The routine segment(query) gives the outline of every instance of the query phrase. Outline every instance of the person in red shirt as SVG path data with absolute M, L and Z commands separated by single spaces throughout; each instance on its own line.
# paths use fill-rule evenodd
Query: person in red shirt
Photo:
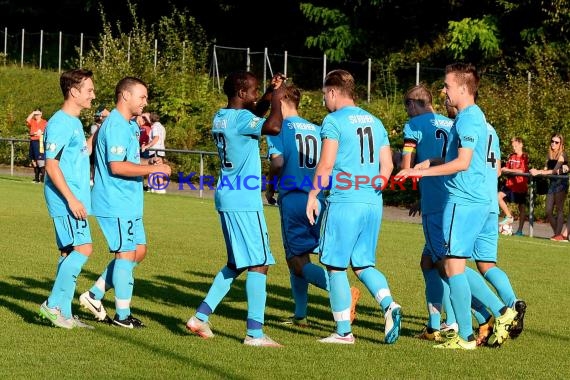
M 29 155 L 32 162 L 32 166 L 34 167 L 34 178 L 33 182 L 36 183 L 44 182 L 45 172 L 45 158 L 43 142 L 43 135 L 47 124 L 47 120 L 43 119 L 41 108 L 36 108 L 30 113 L 26 119 L 26 122 L 29 129 L 30 144 Z
M 512 224 L 514 219 L 507 203 L 517 203 L 519 212 L 519 224 L 518 229 L 514 235 L 519 236 L 523 235 L 523 228 L 526 217 L 526 199 L 528 188 L 528 178 L 525 176 L 516 176 L 508 175 L 505 184 L 498 193 L 498 199 L 501 210 L 505 213 L 505 217 L 499 224 Z M 514 137 L 511 141 L 513 152 L 509 156 L 504 167 L 501 169 L 501 173 L 527 173 L 529 170 L 529 159 L 527 154 L 522 151 L 524 146 L 522 138 L 518 137 Z

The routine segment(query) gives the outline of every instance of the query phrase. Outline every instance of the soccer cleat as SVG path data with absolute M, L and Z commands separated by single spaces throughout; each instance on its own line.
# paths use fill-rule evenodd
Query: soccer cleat
M 44 319 L 48 319 L 51 323 L 57 327 L 68 329 L 72 329 L 75 325 L 73 318 L 65 319 L 58 308 L 49 308 L 47 305 L 47 300 L 40 306 L 39 313 L 40 317 Z
M 390 344 L 394 343 L 398 340 L 401 326 L 401 306 L 395 302 L 392 302 L 389 307 L 386 311 L 384 316 L 385 318 L 385 337 L 384 339 L 385 343 Z
M 426 326 L 425 325 L 422 331 L 422 332 L 414 336 L 415 338 L 423 340 L 426 340 L 438 342 L 442 342 L 445 340 L 442 336 L 441 332 L 440 331 L 431 329 Z
M 517 313 L 517 315 L 514 320 L 513 326 L 511 328 L 509 332 L 510 337 L 514 339 L 518 337 L 522 333 L 524 326 L 524 318 L 526 311 L 527 306 L 524 300 L 517 300 L 514 305 L 514 308 Z
M 194 333 L 204 339 L 212 338 L 214 335 L 209 325 L 209 322 L 204 322 L 200 320 L 196 317 L 192 316 L 186 324 L 186 328 L 190 331 Z
M 80 328 L 91 329 L 95 329 L 95 327 L 87 324 L 81 321 L 78 317 L 74 315 L 72 319 L 73 320 L 74 328 Z
M 433 346 L 434 348 L 443 349 L 452 349 L 471 350 L 475 350 L 477 346 L 475 340 L 470 341 L 466 341 L 461 338 L 458 334 L 453 334 L 449 339 L 442 343 Z
M 131 315 L 127 316 L 126 318 L 122 320 L 118 319 L 118 315 L 115 315 L 114 320 L 113 318 L 113 323 L 118 326 L 130 329 L 135 329 L 144 328 L 145 326 L 142 321 L 136 318 Z
M 355 287 L 351 287 L 351 297 L 350 318 L 351 325 L 356 318 L 356 306 L 360 297 L 360 291 L 359 289 Z
M 514 217 L 512 216 L 507 216 L 498 224 L 501 225 L 508 224 L 512 224 L 514 221 Z
M 440 327 L 440 331 L 443 332 L 450 332 L 452 331 L 457 333 L 459 328 L 458 329 L 458 324 L 455 322 L 448 325 L 446 322 L 442 322 Z
M 522 231 L 518 231 L 514 233 L 513 236 L 524 236 L 523 232 Z
M 246 336 L 243 342 L 244 345 L 254 346 L 261 347 L 283 347 L 282 345 L 278 343 L 273 340 L 268 336 L 264 334 L 263 336 L 259 338 L 255 338 L 248 336 Z
M 497 347 L 503 344 L 509 336 L 509 331 L 511 328 L 517 315 L 517 313 L 514 309 L 510 308 L 506 308 L 506 311 L 500 316 L 496 318 L 493 327 L 493 334 L 489 338 L 486 344 L 493 347 Z
M 555 235 L 550 238 L 551 241 L 564 242 L 568 242 L 567 238 L 560 234 L 556 235 Z
M 353 334 L 351 333 L 345 336 L 342 336 L 337 333 L 333 333 L 328 337 L 318 340 L 322 343 L 341 344 L 351 344 L 351 345 L 355 343 L 355 339 Z
M 89 291 L 85 291 L 87 292 L 82 293 L 79 298 L 80 304 L 82 306 L 93 314 L 98 321 L 105 321 L 107 314 L 105 309 L 102 304 L 101 300 L 97 300 L 90 296 Z
M 296 316 L 292 316 L 282 320 L 281 324 L 286 325 L 290 325 L 294 326 L 303 327 L 304 328 L 309 326 L 308 322 L 306 317 L 300 318 L 294 317 Z
M 476 341 L 477 346 L 485 345 L 492 334 L 493 332 L 493 327 L 495 320 L 493 316 L 491 316 L 487 321 L 479 326 L 478 331 L 478 335 Z

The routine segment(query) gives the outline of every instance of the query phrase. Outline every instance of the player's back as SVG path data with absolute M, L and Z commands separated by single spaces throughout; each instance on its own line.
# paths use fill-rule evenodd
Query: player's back
M 280 197 L 282 197 L 292 190 L 302 191 L 308 193 L 312 187 L 312 180 L 318 160 L 320 156 L 321 146 L 321 140 L 320 135 L 321 127 L 310 122 L 299 116 L 293 116 L 284 120 L 281 131 L 277 136 L 268 136 L 268 140 L 272 146 L 274 152 L 283 156 L 283 165 L 280 176 L 280 181 L 278 186 Z
M 499 138 L 494 128 L 491 124 L 487 123 L 487 129 L 488 139 L 487 146 L 488 150 L 487 157 L 487 167 L 486 184 L 491 200 L 491 210 L 494 212 L 499 212 L 498 197 L 497 198 L 498 184 L 498 166 L 500 163 L 501 158 L 500 143 Z
M 221 211 L 262 211 L 261 190 L 261 165 L 259 145 L 259 138 L 261 134 L 261 127 L 265 119 L 256 116 L 247 109 L 231 109 L 225 108 L 219 110 L 214 117 L 213 122 L 212 135 L 217 148 L 220 161 L 220 170 L 215 195 L 216 208 Z
M 450 134 L 449 147 L 445 162 L 451 161 L 457 157 L 459 152 L 459 148 L 469 149 L 472 151 L 472 155 L 469 167 L 465 170 L 449 176 L 446 185 L 449 191 L 449 198 L 451 202 L 462 204 L 468 204 L 479 203 L 490 204 L 491 200 L 486 184 L 487 162 L 487 148 L 488 144 L 487 123 L 484 115 L 480 108 L 476 105 L 472 105 L 460 111 L 456 118 Z
M 439 114 L 428 112 L 414 117 L 410 119 L 404 128 L 404 141 L 412 140 L 416 145 L 416 157 L 415 162 L 419 163 L 429 159 L 440 159 L 444 162 L 447 154 L 449 135 L 454 120 Z M 446 177 L 442 176 L 423 177 L 419 183 L 420 189 L 422 213 L 425 214 L 442 211 L 445 204 L 448 198 L 448 192 L 445 186 L 445 181 Z
M 328 200 L 332 202 L 357 202 L 377 204 L 382 201 L 381 186 L 390 179 L 380 179 L 380 166 L 379 157 L 381 148 L 389 145 L 387 133 L 381 121 L 370 113 L 358 107 L 352 106 L 347 106 L 327 115 L 323 121 L 321 134 L 322 138 L 330 138 L 338 141 L 338 148 L 336 160 L 332 172 L 332 186 Z

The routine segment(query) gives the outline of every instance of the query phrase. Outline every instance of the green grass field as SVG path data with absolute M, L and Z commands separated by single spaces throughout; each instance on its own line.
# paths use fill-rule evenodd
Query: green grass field
M 528 309 L 524 333 L 516 340 L 509 340 L 500 349 L 482 348 L 472 352 L 435 350 L 431 343 L 412 338 L 425 324 L 424 287 L 418 264 L 423 241 L 419 224 L 384 221 L 377 254 L 378 268 L 386 274 L 394 297 L 402 305 L 404 314 L 402 336 L 395 345 L 383 344 L 383 319 L 372 297 L 351 273 L 351 282 L 363 291 L 353 331 L 357 339 L 355 346 L 322 345 L 316 341 L 334 330 L 327 294 L 319 289 L 310 287 L 309 321 L 312 327 L 304 329 L 279 325 L 279 320 L 290 315 L 293 307 L 289 289 L 288 273 L 284 259 L 277 207 L 265 208 L 273 251 L 278 263 L 269 270 L 265 333 L 286 346 L 277 350 L 244 346 L 246 306 L 244 289 L 245 274 L 238 278 L 230 292 L 211 318 L 215 338 L 207 341 L 187 333 L 184 325 L 206 293 L 213 277 L 225 262 L 225 249 L 213 201 L 182 195 L 145 194 L 145 222 L 149 255 L 135 272 L 135 287 L 132 305 L 133 314 L 147 323 L 147 329 L 129 330 L 93 322 L 95 330 L 75 329 L 69 331 L 52 327 L 37 317 L 37 310 L 51 289 L 58 255 L 51 221 L 46 210 L 41 186 L 32 184 L 29 178 L 0 176 L 1 263 L 0 292 L 0 376 L 12 379 L 60 378 L 171 379 L 185 378 L 256 379 L 293 379 L 452 378 L 505 379 L 538 378 L 561 379 L 569 377 L 570 307 L 570 246 L 541 239 L 500 237 L 500 266 L 508 273 L 518 296 L 527 300 Z M 78 279 L 73 312 L 91 323 L 90 315 L 79 307 L 77 295 L 89 288 L 110 259 L 104 239 L 95 220 L 90 218 L 95 251 Z M 110 315 L 114 315 L 113 291 L 106 295 L 104 303 Z

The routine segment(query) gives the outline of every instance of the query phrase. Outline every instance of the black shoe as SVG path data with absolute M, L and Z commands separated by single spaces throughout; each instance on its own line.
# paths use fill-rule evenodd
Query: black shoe
M 116 325 L 126 328 L 132 329 L 136 329 L 145 327 L 145 325 L 138 319 L 130 315 L 126 318 L 122 320 L 118 320 L 118 315 L 115 315 L 113 322 Z
M 515 303 L 514 308 L 517 313 L 517 315 L 514 319 L 513 325 L 510 329 L 509 334 L 512 339 L 516 338 L 522 333 L 524 326 L 524 317 L 526 312 L 527 304 L 522 300 L 517 300 Z

